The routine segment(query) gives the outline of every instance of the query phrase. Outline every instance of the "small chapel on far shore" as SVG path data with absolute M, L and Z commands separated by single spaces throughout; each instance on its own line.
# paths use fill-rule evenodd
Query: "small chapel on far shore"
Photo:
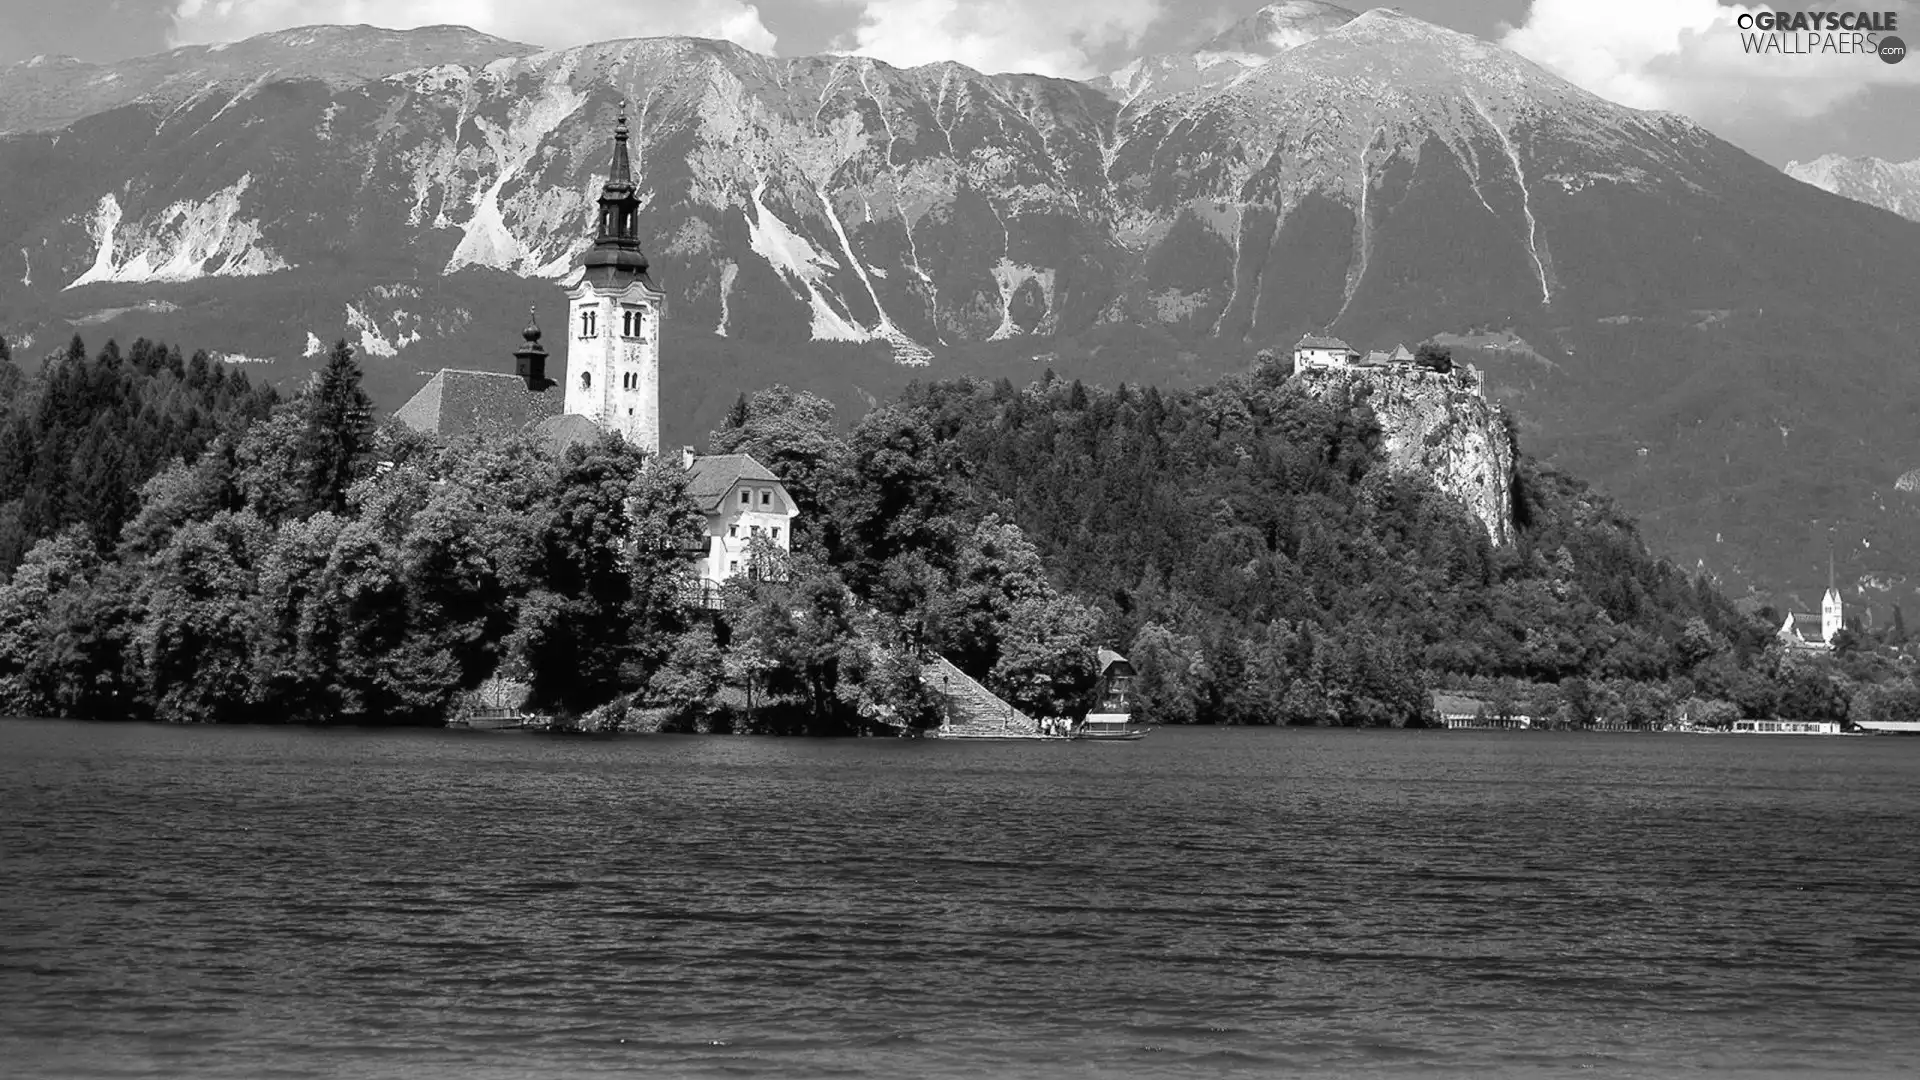
M 611 431 L 653 456 L 660 454 L 659 339 L 663 292 L 652 282 L 637 232 L 639 204 L 628 148 L 629 134 L 624 111 L 615 125 L 609 174 L 599 198 L 592 245 L 581 259 L 578 278 L 566 290 L 564 388 L 547 377 L 542 332 L 532 312 L 511 372 L 441 369 L 394 415 L 412 429 L 442 435 L 506 435 L 529 429 L 555 454 Z M 727 578 L 750 569 L 747 551 L 756 538 L 790 551 L 792 523 L 799 513 L 789 492 L 771 470 L 747 454 L 699 456 L 689 446 L 679 457 L 689 474 L 688 492 L 708 519 L 708 548 L 698 559 L 701 584 L 706 595 Z
M 1821 612 L 1817 615 L 1806 612 L 1789 612 L 1777 635 L 1788 649 L 1831 650 L 1834 638 L 1844 626 L 1844 609 L 1841 597 L 1834 583 L 1832 563 L 1830 555 L 1829 583 L 1822 599 Z

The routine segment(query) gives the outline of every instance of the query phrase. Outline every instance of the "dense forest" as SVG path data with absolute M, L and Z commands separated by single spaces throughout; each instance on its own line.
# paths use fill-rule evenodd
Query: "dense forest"
M 238 432 L 267 415 L 279 398 L 269 385 L 253 386 L 242 370 L 213 361 L 201 350 L 184 359 L 181 350 L 139 339 L 125 353 L 112 341 L 90 360 L 77 334 L 63 354 L 30 379 L 13 362 L 8 342 L 0 338 L 0 574 L 11 573 L 34 543 L 75 525 L 87 525 L 97 546 L 110 546 L 134 510 L 140 485 L 170 460 L 197 458 L 219 435 Z
M 1494 706 L 1579 725 L 1601 717 L 1651 723 L 1775 714 L 1822 719 L 1920 714 L 1900 623 L 1874 640 L 1851 632 L 1833 657 L 1784 657 L 1768 621 L 1652 556 L 1605 497 L 1521 454 L 1515 480 L 1516 545 L 1496 549 L 1472 514 L 1429 484 L 1383 467 L 1380 429 L 1363 401 L 1315 399 L 1274 359 L 1195 391 L 966 380 L 917 385 L 845 428 L 824 399 L 778 387 L 740 398 L 709 449 L 750 452 L 784 478 L 800 507 L 791 554 L 764 547 L 712 610 L 695 605 L 689 559 L 705 532 L 677 461 L 651 460 L 614 436 L 555 456 L 532 437 L 440 440 L 377 422 L 346 344 L 288 401 L 223 367 L 145 342 L 88 356 L 79 339 L 30 375 L 1 362 L 0 536 L 10 575 L 0 590 L 0 712 L 178 721 L 440 723 L 488 679 L 525 682 L 534 708 L 611 725 L 644 713 L 684 728 L 833 733 L 930 725 L 938 710 L 917 676 L 922 657 L 938 651 L 1034 716 L 1070 715 L 1084 707 L 1099 646 L 1126 651 L 1139 669 L 1144 715 L 1161 723 L 1420 724 L 1433 686 L 1477 691 Z

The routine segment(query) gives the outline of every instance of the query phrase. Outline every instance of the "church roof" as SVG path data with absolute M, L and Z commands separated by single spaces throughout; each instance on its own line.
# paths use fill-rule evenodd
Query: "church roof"
M 1819 614 L 1795 612 L 1789 615 L 1788 629 L 1801 639 L 1810 642 L 1824 641 L 1824 628 L 1822 618 Z
M 729 454 L 696 457 L 689 468 L 688 494 L 703 511 L 711 513 L 719 509 L 721 501 L 741 481 L 781 484 L 779 478 L 749 454 Z
M 579 414 L 562 414 L 548 417 L 537 424 L 532 431 L 545 444 L 549 454 L 556 458 L 560 457 L 574 445 L 589 445 L 599 440 L 604 434 L 602 428 L 587 417 Z
M 486 435 L 507 435 L 560 412 L 562 404 L 559 393 L 531 392 L 523 379 L 513 373 L 441 369 L 394 414 L 396 418 L 415 430 L 441 435 L 481 434 Z

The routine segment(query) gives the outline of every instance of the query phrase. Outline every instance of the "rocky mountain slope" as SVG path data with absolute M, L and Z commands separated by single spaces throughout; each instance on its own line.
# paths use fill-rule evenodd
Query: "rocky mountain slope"
M 293 379 L 334 336 L 358 344 L 384 405 L 395 407 L 437 367 L 504 364 L 527 303 L 560 319 L 558 285 L 583 247 L 616 113 L 630 113 L 649 257 L 669 299 L 663 378 L 669 440 L 697 441 L 739 391 L 782 380 L 827 392 L 848 406 L 917 377 L 970 373 L 1178 382 L 1244 366 L 1254 350 L 1327 329 L 1367 348 L 1434 336 L 1498 346 L 1476 351 L 1489 394 L 1523 417 L 1526 447 L 1611 490 L 1644 519 L 1649 540 L 1684 563 L 1771 588 L 1822 582 L 1826 529 L 1837 527 L 1858 579 L 1891 588 L 1920 547 L 1920 512 L 1892 484 L 1920 455 L 1905 436 L 1920 393 L 1914 358 L 1920 232 L 1795 181 L 1682 118 L 1615 107 L 1486 42 L 1383 9 L 1359 14 L 1299 3 L 1275 5 L 1216 40 L 1251 57 L 1220 80 L 1101 86 L 938 64 L 905 70 L 857 57 L 772 58 L 706 39 L 641 38 L 517 56 L 509 43 L 473 44 L 485 55 L 376 76 L 268 78 L 222 93 L 130 99 L 54 130 L 0 136 L 0 334 L 43 348 L 74 333 L 199 341 Z
M 1823 190 L 1890 211 L 1911 220 L 1920 220 L 1920 160 L 1896 163 L 1872 157 L 1848 157 L 1828 153 L 1808 162 L 1789 161 L 1784 168 L 1786 174 Z
M 315 79 L 340 89 L 399 72 L 446 64 L 483 64 L 502 57 L 526 55 L 538 50 L 458 26 L 440 26 L 400 32 L 367 26 L 322 25 L 269 33 L 231 44 L 193 45 L 113 64 L 90 63 L 64 56 L 40 57 L 0 67 L 0 132 L 57 129 L 77 119 L 135 101 L 170 109 L 201 96 L 257 90 L 274 81 Z

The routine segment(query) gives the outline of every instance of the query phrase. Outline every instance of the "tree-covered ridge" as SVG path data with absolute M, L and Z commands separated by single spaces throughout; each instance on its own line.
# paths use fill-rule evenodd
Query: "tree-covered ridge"
M 194 460 L 221 434 L 236 433 L 267 414 L 278 399 L 270 385 L 253 385 L 241 369 L 211 359 L 203 350 L 184 358 L 180 349 L 140 339 L 124 352 L 112 341 L 91 357 L 77 334 L 64 352 L 50 358 L 37 373 L 28 376 L 14 362 L 7 343 L 0 338 L 0 572 L 11 572 L 34 543 L 74 525 L 84 525 L 96 547 L 109 548 L 134 512 L 141 485 L 173 459 Z
M 1380 467 L 1380 431 L 1362 401 L 1318 401 L 1290 382 L 1283 367 L 1263 362 L 1252 373 L 1183 393 L 1128 386 L 1106 389 L 1049 378 L 1025 388 L 974 380 L 920 385 L 867 417 L 837 445 L 804 395 L 763 394 L 737 408 L 715 445 L 792 458 L 792 446 L 816 447 L 788 466 L 803 482 L 802 537 L 817 537 L 849 580 L 884 609 L 925 619 L 926 641 L 994 685 L 999 646 L 950 609 L 980 584 L 973 564 L 997 562 L 970 523 L 1014 521 L 1043 579 L 1058 585 L 1063 601 L 1099 609 L 1092 638 L 1129 652 L 1144 674 L 1149 711 L 1164 722 L 1409 722 L 1424 712 L 1424 688 L 1437 680 L 1483 678 L 1554 684 L 1573 677 L 1666 684 L 1693 672 L 1692 634 L 1705 634 L 1736 671 L 1764 657 L 1769 628 L 1740 613 L 1705 581 L 1694 581 L 1648 553 L 1630 523 L 1600 495 L 1523 457 L 1516 481 L 1517 545 L 1495 550 L 1478 520 L 1431 485 Z
M 1493 705 L 1572 719 L 1750 715 L 1898 715 L 1920 707 L 1903 658 L 1849 640 L 1836 661 L 1783 659 L 1765 617 L 1745 617 L 1711 586 L 1654 558 L 1606 498 L 1521 456 L 1514 490 L 1517 543 L 1496 549 L 1473 514 L 1427 482 L 1388 470 L 1366 401 L 1305 392 L 1272 362 L 1195 391 L 966 380 L 917 385 L 843 432 L 829 403 L 779 386 L 741 399 L 711 442 L 713 452 L 749 451 L 784 477 L 800 508 L 791 555 L 762 547 L 712 611 L 687 603 L 702 523 L 677 462 L 650 460 L 614 436 L 556 457 L 534 438 L 442 440 L 375 423 L 350 349 L 342 342 L 304 390 L 166 465 L 144 482 L 116 531 L 75 524 L 37 542 L 0 592 L 0 712 L 196 721 L 442 723 L 466 692 L 497 676 L 526 682 L 534 709 L 617 722 L 644 706 L 689 726 L 828 733 L 937 723 L 938 707 L 917 676 L 922 658 L 940 652 L 1032 716 L 1073 715 L 1085 707 L 1099 646 L 1128 652 L 1139 670 L 1145 716 L 1163 723 L 1417 724 L 1430 686 L 1479 688 Z M 107 395 L 93 416 L 123 416 Z M 84 428 L 84 410 L 50 431 Z

